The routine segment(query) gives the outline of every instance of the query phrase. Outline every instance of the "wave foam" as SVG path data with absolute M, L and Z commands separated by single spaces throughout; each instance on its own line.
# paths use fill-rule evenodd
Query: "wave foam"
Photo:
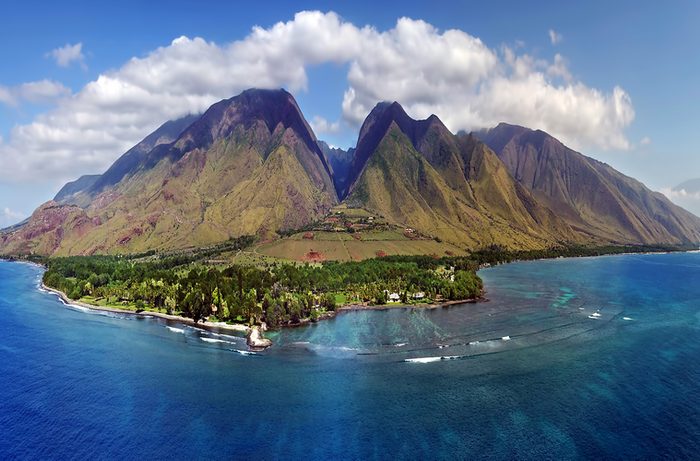
M 252 351 L 240 350 L 236 349 L 232 349 L 232 351 L 245 356 L 257 355 L 258 354 Z
M 201 340 L 205 342 L 212 343 L 218 343 L 231 344 L 235 344 L 234 342 L 230 341 L 223 340 L 219 339 L 212 338 L 200 337 Z
M 446 360 L 453 360 L 461 358 L 461 356 L 458 356 L 440 356 L 424 357 L 410 358 L 404 359 L 404 362 L 413 363 L 428 363 L 441 361 Z
M 171 332 L 183 334 L 185 333 L 185 330 L 181 328 L 177 328 L 169 326 L 167 326 L 165 327 L 171 331 Z

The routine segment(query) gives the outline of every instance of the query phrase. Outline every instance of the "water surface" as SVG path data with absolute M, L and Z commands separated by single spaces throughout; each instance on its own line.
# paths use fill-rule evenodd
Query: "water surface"
M 429 310 L 400 309 L 349 312 L 312 326 L 271 334 L 275 346 L 262 354 L 247 354 L 243 338 L 217 335 L 160 320 L 94 313 L 64 307 L 55 296 L 36 290 L 42 269 L 24 264 L 0 262 L 0 458 L 128 458 L 216 459 L 237 457 L 327 459 L 332 458 L 531 459 L 696 457 L 700 449 L 700 254 L 614 256 L 515 263 L 482 271 L 490 302 Z

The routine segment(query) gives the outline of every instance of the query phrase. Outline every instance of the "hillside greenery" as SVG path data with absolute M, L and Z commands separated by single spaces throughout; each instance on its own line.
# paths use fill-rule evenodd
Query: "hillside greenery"
M 285 262 L 254 266 L 234 264 L 224 268 L 207 265 L 205 258 L 215 254 L 215 248 L 174 255 L 156 255 L 150 252 L 131 256 L 81 256 L 52 258 L 40 261 L 48 266 L 42 281 L 49 287 L 63 291 L 71 298 L 102 306 L 131 309 L 137 311 L 148 310 L 180 315 L 199 321 L 209 319 L 235 323 L 257 324 L 263 322 L 272 328 L 315 320 L 336 310 L 338 304 L 385 305 L 393 300 L 405 304 L 422 304 L 452 300 L 465 300 L 481 297 L 483 290 L 482 280 L 475 274 L 479 268 L 515 261 L 547 258 L 592 256 L 638 252 L 662 252 L 688 250 L 680 246 L 614 246 L 596 247 L 570 246 L 538 250 L 513 251 L 494 245 L 464 256 L 438 257 L 432 256 L 390 256 L 351 262 L 328 261 L 321 264 Z M 220 251 L 240 248 L 252 242 L 248 237 L 222 244 Z
M 299 323 L 306 319 L 313 320 L 336 309 L 336 300 L 341 299 L 348 303 L 385 304 L 394 292 L 405 303 L 444 300 L 464 300 L 481 296 L 482 284 L 475 272 L 476 267 L 472 261 L 437 260 L 431 257 L 392 257 L 371 259 L 359 262 L 329 262 L 319 265 L 280 263 L 264 267 L 234 265 L 221 269 L 194 262 L 188 256 L 175 256 L 143 261 L 117 256 L 54 257 L 48 261 L 44 281 L 47 286 L 63 291 L 72 299 L 113 307 L 124 307 L 139 310 L 155 310 L 190 317 L 196 321 L 213 317 L 221 321 L 256 324 L 264 321 L 272 327 Z

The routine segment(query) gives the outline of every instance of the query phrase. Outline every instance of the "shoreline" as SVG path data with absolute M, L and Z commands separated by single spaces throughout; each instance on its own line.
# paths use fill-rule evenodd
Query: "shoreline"
M 429 310 L 448 307 L 461 304 L 474 304 L 482 302 L 488 302 L 489 300 L 482 293 L 482 296 L 460 300 L 453 300 L 441 302 L 431 303 L 410 304 L 396 303 L 380 305 L 349 304 L 337 308 L 335 312 L 342 311 L 348 312 L 355 311 L 374 310 L 407 309 L 429 309 Z
M 158 312 L 148 311 L 137 312 L 130 310 L 95 305 L 70 299 L 64 292 L 47 286 L 41 280 L 39 288 L 58 297 L 67 306 L 75 306 L 98 312 L 105 312 L 135 316 L 143 318 L 152 317 L 216 333 L 236 332 L 245 334 L 247 340 L 253 331 L 259 330 L 259 326 L 249 327 L 245 325 L 229 324 L 221 322 L 194 322 L 192 318 Z M 435 303 L 404 304 L 396 303 L 381 305 L 349 304 L 338 307 L 333 311 L 324 313 L 316 320 L 306 319 L 294 324 L 281 325 L 280 328 L 297 328 L 311 325 L 324 320 L 335 318 L 339 313 L 357 311 L 374 310 L 378 311 L 394 309 L 430 309 L 445 308 L 461 304 L 472 304 L 489 301 L 485 289 L 479 297 Z M 569 256 L 561 256 L 553 258 L 517 259 L 492 265 L 482 265 L 477 271 L 511 263 L 565 259 L 596 258 L 610 256 L 641 255 L 678 253 L 699 253 L 700 250 L 688 250 L 674 251 L 647 251 L 614 253 L 595 255 Z M 37 262 L 0 256 L 0 261 L 13 262 L 28 264 L 46 270 L 46 265 Z M 261 347 L 249 344 L 251 350 L 260 350 L 269 346 Z
M 220 322 L 211 322 L 207 321 L 201 322 L 194 322 L 194 320 L 186 317 L 158 312 L 148 311 L 143 311 L 139 312 L 123 309 L 102 306 L 98 306 L 80 301 L 76 301 L 71 299 L 62 291 L 47 286 L 41 281 L 40 288 L 45 291 L 55 295 L 66 305 L 71 306 L 71 305 L 80 307 L 99 312 L 105 312 L 129 315 L 145 318 L 150 317 L 154 317 L 173 322 L 218 333 L 223 331 L 244 333 L 247 334 L 252 328 L 244 325 L 233 325 Z

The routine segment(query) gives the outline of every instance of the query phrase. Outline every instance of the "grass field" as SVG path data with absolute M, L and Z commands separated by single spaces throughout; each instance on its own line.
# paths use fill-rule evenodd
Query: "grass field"
M 342 261 L 367 259 L 383 255 L 418 255 L 431 254 L 442 256 L 449 254 L 458 255 L 465 254 L 464 250 L 449 243 L 441 243 L 434 240 L 413 240 L 406 237 L 399 231 L 372 231 L 353 234 L 342 232 L 314 232 L 313 239 L 303 238 L 303 234 L 296 234 L 290 237 L 259 246 L 254 252 L 260 255 L 283 259 L 300 261 L 309 260 L 338 260 Z M 317 258 L 309 259 L 310 254 Z

